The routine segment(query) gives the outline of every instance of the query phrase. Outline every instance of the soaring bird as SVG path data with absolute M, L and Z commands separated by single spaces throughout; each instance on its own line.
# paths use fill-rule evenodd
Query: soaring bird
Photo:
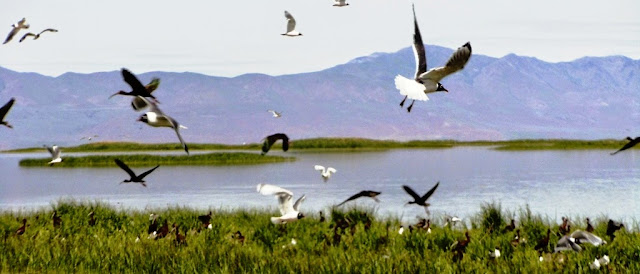
M 163 113 L 154 102 L 148 100 L 142 96 L 138 96 L 137 98 L 143 100 L 146 104 L 150 106 L 150 110 L 141 116 L 138 120 L 147 124 L 154 127 L 169 127 L 173 129 L 176 133 L 178 138 L 184 149 L 187 154 L 189 154 L 187 145 L 182 138 L 178 129 L 182 128 L 186 129 L 187 127 L 179 124 L 176 120 L 169 116 Z
M 301 36 L 303 35 L 299 32 L 295 30 L 296 22 L 292 15 L 287 11 L 284 12 L 284 13 L 287 20 L 287 28 L 286 33 L 282 34 L 281 35 L 293 37 L 297 36 Z
M 281 112 L 278 112 L 274 110 L 269 110 L 267 111 L 273 114 L 271 115 L 275 118 L 279 118 L 283 115 L 282 114 Z
M 626 140 L 630 141 L 621 148 L 619 150 L 612 153 L 610 154 L 613 155 L 614 155 L 621 151 L 626 150 L 633 147 L 639 143 L 640 143 L 640 137 L 637 137 L 634 139 L 630 137 L 627 137 Z
M 9 128 L 13 128 L 13 126 L 6 121 L 4 119 L 10 109 L 14 103 L 15 102 L 15 98 L 11 98 L 1 109 L 0 107 L 0 124 L 5 126 Z
M 439 185 L 438 181 L 435 186 L 430 189 L 427 193 L 422 196 L 419 195 L 412 189 L 409 186 L 403 185 L 403 188 L 414 200 L 407 203 L 408 204 L 416 204 L 424 207 L 427 214 L 429 214 L 429 212 L 428 208 L 430 205 L 427 201 L 429 197 L 433 194 Z
M 135 97 L 132 101 L 131 105 L 135 111 L 140 111 L 148 106 L 146 102 L 142 99 Z M 145 88 L 149 94 L 150 94 L 158 88 L 160 83 L 160 79 L 158 78 L 152 78 L 152 80 L 145 87 Z
M 128 92 L 121 90 L 108 97 L 111 98 L 117 95 L 134 96 L 149 97 L 155 99 L 157 99 L 148 91 L 147 87 L 143 86 L 141 82 L 137 78 L 137 77 L 128 70 L 123 67 L 121 71 L 124 81 L 132 88 L 132 91 Z
M 52 157 L 52 160 L 48 163 L 51 167 L 53 164 L 60 163 L 64 160 L 60 157 L 61 153 L 61 152 L 58 146 L 55 145 L 51 147 L 49 147 L 45 145 L 44 147 L 48 150 Z
M 21 29 L 27 29 L 29 28 L 29 24 L 26 24 L 26 20 L 27 19 L 23 18 L 21 20 L 16 23 L 11 25 L 12 29 L 8 35 L 3 43 L 4 44 L 8 43 Z
M 304 194 L 294 202 L 296 203 L 292 203 L 293 193 L 290 191 L 280 187 L 272 185 L 266 184 L 258 184 L 256 188 L 259 193 L 263 195 L 274 195 L 278 198 L 279 208 L 282 216 L 278 217 L 271 217 L 270 219 L 272 223 L 277 224 L 282 224 L 295 221 L 305 217 L 299 210 L 299 206 L 304 200 L 306 196 Z
M 262 155 L 266 154 L 274 143 L 279 140 L 282 140 L 282 150 L 286 152 L 289 148 L 289 138 L 286 134 L 282 133 L 275 133 L 277 134 L 270 135 L 266 137 L 265 137 L 262 148 Z
M 348 6 L 350 4 L 345 2 L 347 1 L 345 0 L 334 0 L 334 2 L 333 6 L 340 7 Z
M 40 36 L 41 35 L 45 32 L 58 32 L 58 30 L 56 29 L 49 28 L 44 30 L 39 33 L 35 34 L 30 32 L 23 35 L 19 41 L 19 42 L 23 42 L 27 37 L 32 36 L 34 37 L 33 40 L 37 40 Z
M 89 141 L 90 141 L 95 138 L 99 137 L 98 135 L 94 135 L 92 136 L 84 136 L 80 138 L 80 140 L 84 140 L 85 139 Z
M 369 197 L 373 199 L 377 202 L 380 202 L 378 198 L 376 196 L 382 193 L 380 192 L 373 191 L 367 190 L 363 191 L 362 191 L 350 197 L 344 201 L 337 205 L 338 206 L 340 206 L 350 201 L 357 199 L 361 197 Z
M 464 68 L 470 58 L 472 50 L 469 41 L 454 52 L 447 62 L 444 67 L 433 68 L 427 71 L 427 62 L 424 45 L 422 40 L 415 13 L 415 8 L 413 8 L 414 22 L 413 46 L 416 62 L 416 72 L 413 80 L 404 77 L 400 75 L 396 76 L 395 81 L 395 87 L 399 90 L 401 95 L 405 95 L 404 99 L 401 101 L 400 106 L 403 106 L 407 98 L 414 100 L 406 110 L 410 112 L 415 100 L 425 101 L 429 99 L 426 94 L 440 91 L 449 92 L 440 82 L 445 77 Z
M 332 173 L 336 173 L 337 171 L 336 169 L 332 167 L 328 167 L 326 168 L 323 166 L 319 165 L 315 165 L 314 168 L 316 171 L 320 171 L 322 177 L 324 182 L 327 182 L 329 178 L 330 178 Z
M 120 183 L 129 183 L 131 182 L 135 183 L 139 183 L 143 186 L 146 187 L 145 183 L 144 178 L 152 172 L 159 167 L 159 165 L 145 172 L 140 174 L 141 175 L 136 175 L 125 163 L 118 159 L 114 159 L 115 163 L 122 169 L 129 174 L 130 178 L 123 181 Z

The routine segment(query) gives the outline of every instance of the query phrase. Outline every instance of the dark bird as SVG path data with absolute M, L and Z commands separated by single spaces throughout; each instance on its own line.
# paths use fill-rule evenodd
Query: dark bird
M 357 199 L 361 197 L 369 197 L 373 199 L 377 202 L 381 202 L 375 197 L 380 194 L 382 193 L 380 192 L 365 190 L 366 191 L 362 191 L 350 197 L 344 201 L 337 205 L 338 206 L 340 206 L 350 201 Z
M 115 163 L 122 169 L 126 172 L 128 173 L 131 178 L 123 181 L 120 183 L 131 183 L 129 182 L 139 183 L 143 186 L 146 187 L 145 181 L 143 179 L 152 172 L 159 167 L 159 165 L 139 175 L 137 175 L 124 163 L 118 159 L 114 159 Z
M 179 233 L 179 226 L 174 223 L 173 225 L 175 232 L 175 237 L 176 245 L 186 245 L 186 236 Z
M 539 240 L 534 249 L 540 252 L 540 253 L 545 252 L 547 251 L 550 238 L 551 229 L 548 229 L 546 235 L 546 236 Z
M 157 231 L 155 239 L 160 239 L 166 237 L 169 233 L 169 229 L 168 222 L 165 218 L 163 225 Z
M 212 213 L 210 210 L 209 213 L 205 215 L 202 215 L 198 216 L 199 221 L 200 220 L 204 227 L 208 227 L 212 224 L 210 222 L 212 218 Z
M 236 240 L 241 244 L 243 244 L 245 240 L 245 237 L 239 230 L 233 234 L 232 237 L 232 238 Z
M 150 215 L 150 225 L 149 225 L 147 233 L 150 235 L 157 235 L 158 226 L 157 219 L 157 215 L 152 213 Z
M 15 102 L 15 98 L 11 98 L 1 109 L 0 107 L 0 124 L 5 126 L 9 128 L 13 128 L 13 126 L 6 121 L 4 119 L 10 109 L 14 103 Z
M 520 239 L 520 229 L 516 229 L 516 234 L 513 240 L 511 241 L 511 245 L 515 247 L 519 245 L 521 237 Z
M 470 237 L 467 230 L 466 230 L 465 235 L 465 239 L 454 242 L 451 246 L 451 249 L 454 253 L 454 258 L 453 256 L 454 261 L 458 261 L 462 259 L 467 246 L 468 245 L 470 241 Z
M 513 219 L 512 218 L 510 224 L 505 227 L 504 230 L 504 231 L 509 232 L 514 230 L 516 226 L 515 225 L 515 220 Z
M 58 32 L 58 30 L 50 28 L 49 28 L 47 29 L 46 29 L 37 34 L 35 34 L 30 32 L 22 36 L 22 37 L 19 41 L 19 42 L 23 42 L 26 38 L 32 36 L 34 37 L 33 40 L 37 40 L 40 36 L 41 35 L 45 32 Z
M 428 215 L 429 213 L 428 206 L 429 208 L 430 204 L 425 202 L 428 200 L 428 199 L 435 191 L 439 185 L 438 181 L 435 186 L 430 189 L 425 195 L 421 196 L 420 196 L 408 186 L 404 185 L 403 184 L 403 188 L 414 200 L 407 203 L 408 204 L 416 204 L 424 207 Z
M 184 140 L 183 140 L 179 131 L 181 128 L 185 129 L 187 128 L 171 117 L 165 114 L 154 102 L 150 101 L 143 97 L 139 96 L 136 98 L 143 100 L 146 104 L 150 106 L 150 110 L 146 112 L 146 113 L 139 117 L 137 121 L 143 122 L 150 126 L 155 127 L 170 127 L 175 131 L 178 138 L 186 153 L 189 155 L 189 151 L 187 145 Z
M 469 41 L 456 50 L 449 59 L 444 67 L 433 68 L 427 71 L 427 62 L 424 45 L 421 36 L 415 13 L 415 8 L 413 8 L 414 22 L 413 46 L 416 63 L 416 71 L 414 79 L 408 79 L 400 75 L 396 76 L 395 81 L 395 87 L 399 90 L 401 95 L 405 95 L 404 99 L 401 101 L 400 106 L 403 106 L 407 98 L 414 100 L 407 109 L 409 113 L 416 100 L 424 101 L 429 100 L 426 94 L 440 91 L 449 92 L 440 82 L 444 78 L 460 70 L 462 70 L 470 58 L 472 51 Z
M 147 102 L 141 98 L 135 97 L 132 101 L 131 105 L 135 111 L 140 111 L 148 106 Z M 158 88 L 160 83 L 160 79 L 158 78 L 153 78 L 145 87 L 145 88 L 149 94 L 150 94 Z
M 262 148 L 262 153 L 260 154 L 264 155 L 269 151 L 271 147 L 276 141 L 281 140 L 282 140 L 282 150 L 286 152 L 289 148 L 290 142 L 289 143 L 289 138 L 286 134 L 282 133 L 277 133 L 272 135 L 265 137 Z
M 633 147 L 639 143 L 640 143 L 640 137 L 636 137 L 635 139 L 630 138 L 632 137 L 627 137 L 626 140 L 630 141 L 621 148 L 619 150 L 612 153 L 610 154 L 613 155 L 617 154 L 617 153 L 628 149 Z
M 121 90 L 114 94 L 109 97 L 110 98 L 117 95 L 134 96 L 148 97 L 156 99 L 141 82 L 137 79 L 135 75 L 128 70 L 123 67 L 121 71 L 124 80 L 132 89 L 132 91 L 128 92 Z
M 24 234 L 26 230 L 26 228 L 27 224 L 26 226 L 27 221 L 26 218 L 23 218 L 22 222 L 22 226 L 16 231 L 16 235 L 22 235 Z
M 62 223 L 62 219 L 57 215 L 57 211 L 54 210 L 53 214 L 52 215 L 52 219 L 53 227 L 57 229 L 58 228 L 60 227 Z
M 569 223 L 569 219 L 563 216 L 562 219 L 563 222 L 559 228 L 560 235 L 565 235 L 569 233 L 570 233 L 570 227 L 571 227 Z
M 89 213 L 88 216 L 90 218 L 88 223 L 90 227 L 91 226 L 94 226 L 96 223 L 96 221 L 94 217 L 95 213 L 93 211 Z
M 607 226 L 606 236 L 607 234 L 613 242 L 615 232 L 623 228 L 624 226 L 624 224 L 613 221 L 614 220 L 609 219 Z
M 320 217 L 319 222 L 325 222 L 325 217 L 323 211 L 319 211 L 319 215 Z
M 592 233 L 594 230 L 594 228 L 590 222 L 590 219 L 588 218 L 586 218 L 587 228 L 586 226 L 586 231 Z
M 19 22 L 16 23 L 11 25 L 12 29 L 8 35 L 3 43 L 4 44 L 8 43 L 21 29 L 27 29 L 30 27 L 29 24 L 26 24 L 26 18 L 22 18 Z

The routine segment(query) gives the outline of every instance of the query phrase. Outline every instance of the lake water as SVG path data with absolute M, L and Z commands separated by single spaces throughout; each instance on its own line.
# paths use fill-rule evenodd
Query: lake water
M 48 206 L 62 198 L 70 198 L 82 201 L 104 201 L 118 208 L 146 209 L 179 205 L 201 209 L 276 208 L 276 199 L 256 193 L 256 184 L 261 183 L 274 184 L 292 191 L 295 199 L 305 193 L 308 197 L 300 208 L 307 213 L 325 210 L 362 190 L 382 191 L 379 204 L 366 197 L 355 201 L 359 205 L 376 208 L 379 215 L 389 214 L 411 221 L 426 214 L 421 206 L 405 205 L 410 198 L 400 186 L 408 185 L 421 194 L 426 192 L 439 180 L 440 186 L 429 200 L 431 213 L 440 216 L 448 214 L 466 218 L 477 213 L 483 203 L 495 201 L 501 203 L 503 209 L 516 210 L 528 204 L 533 211 L 557 220 L 564 216 L 596 218 L 603 215 L 629 222 L 640 218 L 640 152 L 633 150 L 611 156 L 605 150 L 571 151 L 497 151 L 484 147 L 460 147 L 451 149 L 423 149 L 344 153 L 277 152 L 272 154 L 296 156 L 296 162 L 260 165 L 236 166 L 177 167 L 162 166 L 146 178 L 148 187 L 137 184 L 118 184 L 128 178 L 127 174 L 116 166 L 112 168 L 80 168 L 18 167 L 20 158 L 49 156 L 45 153 L 23 154 L 0 154 L 0 210 L 27 210 Z M 338 171 L 326 184 L 314 168 L 314 164 L 335 167 Z M 133 168 L 136 173 L 142 172 L 148 168 Z

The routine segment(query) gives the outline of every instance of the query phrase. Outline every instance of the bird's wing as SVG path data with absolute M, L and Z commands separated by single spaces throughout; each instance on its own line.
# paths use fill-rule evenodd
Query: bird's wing
M 122 75 L 124 79 L 125 82 L 128 83 L 135 92 L 142 91 L 146 91 L 146 88 L 142 84 L 137 78 L 136 76 L 132 74 L 128 69 L 122 68 Z
M 464 67 L 470 58 L 472 52 L 471 47 L 469 42 L 468 42 L 456 50 L 449 59 L 444 67 L 440 67 L 432 69 L 423 74 L 419 76 L 420 79 L 425 80 L 431 80 L 435 82 L 439 82 L 447 76 L 464 68 Z
M 409 79 L 401 75 L 397 75 L 395 79 L 395 87 L 399 90 L 401 95 L 406 95 L 410 99 L 414 100 L 425 101 L 429 100 L 429 99 L 425 92 L 425 86 L 413 79 Z
M 282 150 L 286 152 L 289 148 L 289 139 L 287 135 L 285 134 L 280 134 L 280 139 L 282 139 Z
M 19 26 L 21 26 L 25 24 L 26 22 L 26 18 L 22 18 L 18 23 Z
M 292 15 L 287 11 L 285 11 L 285 16 L 287 19 L 287 33 L 292 31 L 295 29 L 296 23 L 296 22 Z
M 46 29 L 40 32 L 38 35 L 40 35 L 45 32 L 58 32 L 58 30 L 56 29 L 49 28 L 47 29 Z
M 160 83 L 160 79 L 158 78 L 153 78 L 145 87 L 145 88 L 147 91 L 147 92 L 151 93 L 157 89 Z
M 163 111 L 159 108 L 155 102 L 149 100 L 142 96 L 136 96 L 136 99 L 140 99 L 143 103 L 144 101 L 145 106 L 150 106 L 150 112 L 154 112 L 157 113 L 158 116 L 162 116 L 164 115 Z
M 129 174 L 131 178 L 133 178 L 137 177 L 136 175 L 125 163 L 118 159 L 114 159 L 115 163 L 122 169 Z
M 418 199 L 419 201 L 421 197 L 414 191 L 408 186 L 404 185 L 403 185 L 403 189 L 411 196 L 417 201 Z
M 151 169 L 146 171 L 138 176 L 139 179 L 142 179 L 151 173 L 160 166 L 158 164 L 157 166 Z
M 292 198 L 293 196 L 289 194 L 284 192 L 281 192 L 276 194 L 276 196 L 278 200 L 279 205 L 279 209 L 281 213 L 283 216 L 289 213 L 293 210 Z
M 358 193 L 354 195 L 353 195 L 344 201 L 337 205 L 338 206 L 340 206 L 347 202 L 354 200 L 363 196 L 365 196 L 365 192 L 363 191 L 362 191 Z
M 15 98 L 11 98 L 1 109 L 0 107 L 0 121 L 2 121 L 14 103 L 15 102 Z
M 331 167 L 329 167 L 328 169 L 327 167 L 327 172 L 332 173 L 336 173 L 337 171 L 337 170 Z
M 54 145 L 51 149 L 52 153 L 52 156 L 55 160 L 55 158 L 59 158 L 61 153 L 61 151 L 59 147 Z
M 178 137 L 180 142 L 184 149 L 187 154 L 189 155 L 189 153 L 187 145 L 181 136 L 181 135 L 179 132 L 179 124 L 174 120 L 169 117 L 170 119 L 168 120 L 172 121 L 173 127 Z
M 19 42 L 23 42 L 27 37 L 32 36 L 36 36 L 36 35 L 30 32 L 28 33 L 27 33 L 21 37 L 21 40 L 20 38 Z
M 258 184 L 256 189 L 260 194 L 265 195 L 276 195 L 280 193 L 285 193 L 289 195 L 293 196 L 292 192 L 283 188 L 274 185 L 266 184 Z
M 435 186 L 426 193 L 423 197 L 425 201 L 433 194 L 439 185 L 439 182 L 437 182 Z
M 320 165 L 315 165 L 314 168 L 315 170 L 320 171 L 324 173 L 325 171 L 325 167 Z
M 589 232 L 577 230 L 573 232 L 570 236 L 571 237 L 577 239 L 581 239 L 581 241 L 585 241 L 590 243 L 596 246 L 603 244 L 604 241 L 599 237 Z
M 4 44 L 8 43 L 19 31 L 21 29 L 14 27 L 10 32 L 3 43 Z
M 412 4 L 414 19 L 414 26 L 413 45 L 413 49 L 416 62 L 416 67 L 415 80 L 422 74 L 427 71 L 427 62 L 424 45 L 422 39 L 415 13 L 415 9 Z
M 306 196 L 307 195 L 302 195 L 301 197 L 297 199 L 293 206 L 293 208 L 295 211 L 299 211 L 300 204 L 305 200 Z

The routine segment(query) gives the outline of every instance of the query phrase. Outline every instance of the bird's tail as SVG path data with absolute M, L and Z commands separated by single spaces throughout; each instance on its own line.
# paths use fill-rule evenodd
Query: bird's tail
M 271 217 L 270 219 L 273 224 L 280 224 L 282 223 L 278 217 Z
M 398 74 L 395 79 L 395 87 L 399 90 L 401 95 L 406 95 L 410 99 L 414 100 L 425 101 L 430 100 L 424 92 L 425 86 L 419 83 L 414 80 L 406 78 Z
M 188 129 L 188 127 L 181 125 L 179 125 L 179 128 L 184 129 Z

